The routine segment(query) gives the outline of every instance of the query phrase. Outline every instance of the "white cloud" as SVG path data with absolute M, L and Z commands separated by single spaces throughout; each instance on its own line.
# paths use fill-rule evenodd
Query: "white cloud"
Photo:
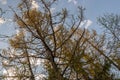
M 50 8 L 51 13 L 54 13 L 55 9 L 56 8 Z
M 7 0 L 0 0 L 1 4 L 5 5 L 6 3 L 7 5 Z
M 9 67 L 6 71 L 4 68 L 3 73 L 5 76 L 16 76 L 17 76 L 17 73 L 18 75 L 17 70 L 18 69 L 16 69 L 12 67 L 10 69 Z M 43 74 L 35 74 L 35 80 L 46 80 L 44 78 L 47 76 Z M 15 78 L 10 77 L 5 77 L 5 80 L 18 80 L 18 78 L 16 77 L 17 78 L 13 77 Z M 30 79 L 25 79 L 28 80 Z
M 4 22 L 6 21 L 2 18 L 0 18 L 0 24 L 6 23 Z
M 85 20 L 81 22 L 80 27 L 83 27 L 87 29 L 92 23 L 92 21 L 90 20 Z
M 18 37 L 20 33 L 20 30 L 16 30 L 16 33 Z
M 86 23 L 85 28 L 87 29 L 92 23 L 92 21 L 91 20 L 87 20 Z
M 82 21 L 79 27 L 83 27 L 85 25 L 85 21 L 86 20 Z
M 31 59 L 30 57 L 30 63 L 35 66 L 40 65 L 45 61 L 42 59 L 36 59 L 32 57 Z
M 39 7 L 38 3 L 34 0 L 32 0 L 32 4 L 31 2 L 32 6 L 30 7 L 38 9 Z
M 25 33 L 26 34 L 27 33 L 26 30 L 20 29 L 22 30 L 18 30 L 17 28 L 16 32 L 16 36 L 23 37 Z
M 58 24 L 55 28 L 54 26 L 54 30 L 55 32 L 60 30 L 61 27 L 62 26 Z
M 68 0 L 68 2 L 73 2 L 76 6 L 77 2 L 76 0 L 75 0 Z
M 5 76 L 16 76 L 16 72 L 17 73 L 15 69 L 16 68 L 8 68 L 7 70 L 3 70 L 3 73 Z M 7 80 L 19 80 L 17 78 L 7 77 L 4 79 Z
M 36 74 L 35 77 L 36 80 L 46 80 L 44 78 L 47 76 L 43 74 Z

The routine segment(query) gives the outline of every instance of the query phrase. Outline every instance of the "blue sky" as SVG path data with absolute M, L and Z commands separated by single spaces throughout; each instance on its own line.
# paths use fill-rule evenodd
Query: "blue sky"
M 86 8 L 85 13 L 85 18 L 92 21 L 92 23 L 90 27 L 88 28 L 92 29 L 96 29 L 99 33 L 100 31 L 100 27 L 97 23 L 96 18 L 103 15 L 103 14 L 107 13 L 111 13 L 120 14 L 120 0 L 59 0 L 59 4 L 58 2 L 57 5 L 54 6 L 55 9 L 53 10 L 58 10 L 63 7 L 67 7 L 69 10 L 75 14 L 76 14 L 76 7 L 79 5 L 81 5 L 85 7 Z M 8 20 L 2 23 L 0 23 L 0 34 L 11 34 L 16 31 L 14 29 L 13 26 L 17 26 L 15 25 L 14 24 L 12 21 L 9 20 L 12 18 L 11 13 L 11 11 L 6 11 L 8 12 L 4 14 L 1 18 L 1 19 L 5 18 L 5 20 Z M 19 0 L 0 0 L 0 8 L 2 8 L 4 12 L 4 10 L 9 10 L 8 6 L 16 7 L 14 6 L 16 6 L 18 1 L 21 1 Z M 1 40 L 0 43 L 0 48 L 8 46 L 7 45 L 7 44 L 2 42 Z
M 93 21 L 93 25 L 90 26 L 96 29 L 98 28 L 98 25 L 96 25 L 96 18 L 103 15 L 104 14 L 109 13 L 120 14 L 120 0 L 86 0 L 85 2 L 84 0 L 84 5 L 86 8 L 86 13 L 85 13 L 87 18 Z

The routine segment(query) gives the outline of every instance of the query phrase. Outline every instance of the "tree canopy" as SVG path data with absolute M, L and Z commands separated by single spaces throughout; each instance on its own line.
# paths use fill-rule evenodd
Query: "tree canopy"
M 112 14 L 108 15 L 105 15 L 97 19 L 101 26 L 102 25 L 107 32 L 103 32 L 102 34 L 98 34 L 95 30 L 91 30 L 81 27 L 80 27 L 84 20 L 85 20 L 84 13 L 84 8 L 80 6 L 78 8 L 78 12 L 75 12 L 78 14 L 72 14 L 65 8 L 60 11 L 57 11 L 53 14 L 51 10 L 51 6 L 58 2 L 57 0 L 40 0 L 39 3 L 40 8 L 32 7 L 31 0 L 21 0 L 21 1 L 18 6 L 18 10 L 14 10 L 14 8 L 10 7 L 10 8 L 14 14 L 14 21 L 17 25 L 18 33 L 9 38 L 9 42 L 10 46 L 8 49 L 4 49 L 0 51 L 1 67 L 4 69 L 3 74 L 0 74 L 1 79 L 6 80 L 61 80 L 113 80 L 117 77 L 114 76 L 116 75 L 111 72 L 111 68 L 116 68 L 119 72 L 120 68 L 119 50 L 120 46 L 120 34 L 119 36 L 120 28 L 120 17 L 117 15 Z

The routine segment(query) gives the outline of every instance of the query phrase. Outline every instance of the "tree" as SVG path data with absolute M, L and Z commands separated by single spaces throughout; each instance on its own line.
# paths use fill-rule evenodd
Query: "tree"
M 119 46 L 120 42 L 120 32 L 119 34 L 120 30 L 120 15 L 116 14 L 105 14 L 105 15 L 98 18 L 98 21 L 101 26 L 103 26 L 103 27 L 105 30 L 106 37 L 106 41 L 107 45 L 106 46 L 107 52 L 106 53 L 112 56 L 109 57 L 112 57 L 113 61 L 117 63 L 118 66 L 120 66 L 120 59 L 119 61 L 120 55 L 119 56 L 120 48 L 120 44 Z
M 43 60 L 42 67 L 44 68 L 45 74 L 45 79 L 48 80 L 81 80 L 79 79 L 88 80 L 105 80 L 107 79 L 112 80 L 112 76 L 109 72 L 111 67 L 111 64 L 115 65 L 115 67 L 119 68 L 119 66 L 116 66 L 116 63 L 109 58 L 106 54 L 106 52 L 102 49 L 105 45 L 105 35 L 98 35 L 95 30 L 91 31 L 88 30 L 83 28 L 80 28 L 81 22 L 84 21 L 84 9 L 83 7 L 79 7 L 79 13 L 77 17 L 68 13 L 67 9 L 62 9 L 62 11 L 58 12 L 57 12 L 53 14 L 50 9 L 51 7 L 58 0 L 51 0 L 43 1 L 45 0 L 40 0 L 39 5 L 40 5 L 40 9 L 34 8 L 31 7 L 31 0 L 22 0 L 22 2 L 17 6 L 19 7 L 19 11 L 18 12 L 11 8 L 15 15 L 14 14 L 14 19 L 15 21 L 18 25 L 19 33 L 16 34 L 10 39 L 9 40 L 11 47 L 8 51 L 4 50 L 1 53 L 2 61 L 2 65 L 7 71 L 12 68 L 16 69 L 15 70 L 15 74 L 11 75 L 4 74 L 2 77 L 6 79 L 7 78 L 15 79 L 18 80 L 22 80 L 26 79 L 31 80 L 36 80 L 38 76 L 37 75 L 37 74 L 41 74 L 40 68 L 41 70 L 41 64 L 37 65 L 36 64 L 41 62 L 37 62 L 38 59 L 38 61 Z

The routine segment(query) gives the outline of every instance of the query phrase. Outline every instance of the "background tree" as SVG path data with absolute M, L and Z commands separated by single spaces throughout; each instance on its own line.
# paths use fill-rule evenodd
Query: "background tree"
M 120 56 L 119 54 L 120 52 L 120 44 L 119 46 L 120 42 L 120 16 L 117 14 L 105 14 L 105 15 L 98 18 L 98 21 L 100 25 L 104 28 L 106 36 L 106 44 L 107 42 L 106 49 L 107 49 L 106 53 L 109 54 L 109 57 L 112 57 L 113 61 L 115 61 L 117 64 L 118 65 L 120 66 L 120 58 L 119 60 Z

